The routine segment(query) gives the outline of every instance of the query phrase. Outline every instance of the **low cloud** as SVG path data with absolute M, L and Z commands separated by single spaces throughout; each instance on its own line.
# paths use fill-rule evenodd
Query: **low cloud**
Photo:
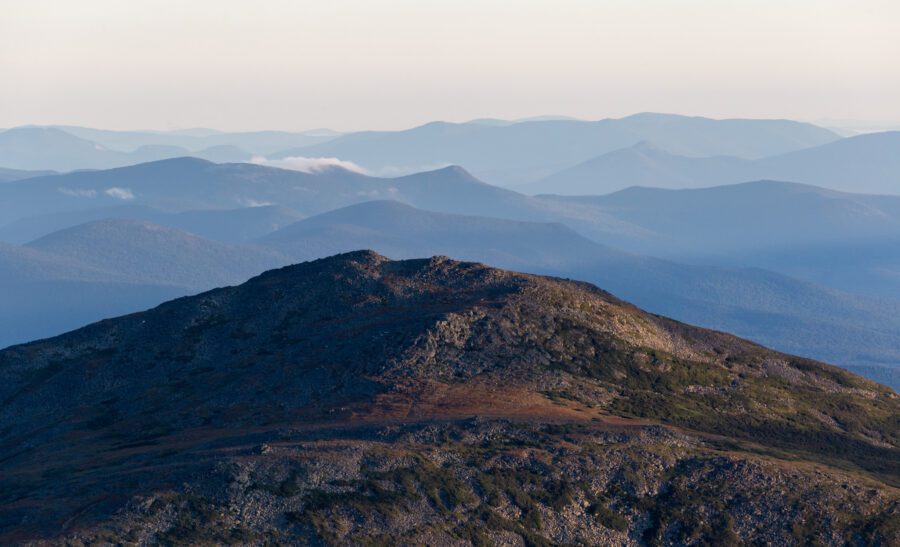
M 313 174 L 336 167 L 361 174 L 367 174 L 366 170 L 352 162 L 334 158 L 292 156 L 280 159 L 269 159 L 259 156 L 251 158 L 251 163 L 279 168 L 299 171 Z
M 105 194 L 113 198 L 123 200 L 133 200 L 135 197 L 132 191 L 126 188 L 112 187 L 104 191 Z
M 261 207 L 274 205 L 274 203 L 269 201 L 261 201 L 250 198 L 238 198 L 238 202 L 241 206 L 246 207 Z
M 92 198 L 96 197 L 96 191 L 91 189 L 73 189 L 62 187 L 57 189 L 62 194 L 74 197 Z

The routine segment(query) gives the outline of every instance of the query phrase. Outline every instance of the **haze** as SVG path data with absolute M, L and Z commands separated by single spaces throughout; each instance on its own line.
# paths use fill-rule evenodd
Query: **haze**
M 437 119 L 460 121 L 482 117 L 519 118 L 547 113 L 595 119 L 651 110 L 720 117 L 864 120 L 875 123 L 900 121 L 900 3 L 887 0 L 773 1 L 573 1 L 537 2 L 492 0 L 441 2 L 336 0 L 312 2 L 155 1 L 151 2 L 8 0 L 0 2 L 0 128 L 26 124 L 75 124 L 99 127 L 169 129 L 202 126 L 229 130 L 334 128 L 341 130 L 402 128 Z

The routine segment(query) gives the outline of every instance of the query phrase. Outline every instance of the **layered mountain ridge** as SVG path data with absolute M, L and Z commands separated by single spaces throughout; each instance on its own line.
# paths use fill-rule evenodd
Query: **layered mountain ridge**
M 884 194 L 896 195 L 900 190 L 900 132 L 887 131 L 861 135 L 761 158 L 750 159 L 728 155 L 696 157 L 674 153 L 669 147 L 661 148 L 652 142 L 641 142 L 629 147 L 608 152 L 556 172 L 538 181 L 518 186 L 518 190 L 528 193 L 544 193 L 574 195 L 599 195 L 621 190 L 633 186 L 648 186 L 664 188 L 696 188 L 766 179 L 811 184 L 845 192 Z

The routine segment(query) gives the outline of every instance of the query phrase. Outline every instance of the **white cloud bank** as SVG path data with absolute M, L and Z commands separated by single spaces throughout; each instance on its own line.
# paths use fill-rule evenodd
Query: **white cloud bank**
M 127 201 L 136 199 L 134 194 L 129 188 L 112 187 L 103 191 L 104 194 L 115 199 Z M 57 189 L 62 194 L 74 197 L 87 198 L 93 198 L 97 197 L 98 193 L 95 189 L 76 189 L 61 187 Z
M 132 191 L 126 188 L 112 187 L 104 191 L 105 194 L 113 198 L 123 200 L 133 200 L 135 197 Z
M 237 201 L 242 207 L 248 207 L 252 208 L 257 207 L 262 207 L 274 205 L 274 203 L 269 201 L 261 201 L 250 198 L 238 198 Z
M 251 163 L 310 173 L 317 173 L 335 167 L 362 174 L 367 174 L 366 170 L 352 162 L 334 158 L 293 156 L 280 159 L 270 159 L 260 156 L 256 156 L 251 159 Z

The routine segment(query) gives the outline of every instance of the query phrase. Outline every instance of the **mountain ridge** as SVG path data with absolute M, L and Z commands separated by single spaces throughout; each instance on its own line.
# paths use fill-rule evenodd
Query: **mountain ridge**
M 510 272 L 441 257 L 394 262 L 367 250 L 269 271 L 244 284 L 170 302 L 149 311 L 98 323 L 61 336 L 0 351 L 0 414 L 7 426 L 0 434 L 3 449 L 0 537 L 10 540 L 95 541 L 230 538 L 340 542 L 473 540 L 474 534 L 549 542 L 622 540 L 634 534 L 650 543 L 666 537 L 712 541 L 720 531 L 745 539 L 781 541 L 813 534 L 832 543 L 853 532 L 868 541 L 893 541 L 897 533 L 887 524 L 897 510 L 900 460 L 897 393 L 834 367 L 774 352 L 739 339 L 645 313 L 589 284 Z M 793 527 L 779 515 L 783 510 L 818 524 L 815 530 Z M 836 482 L 846 484 L 829 498 L 815 492 Z M 699 493 L 688 503 L 665 494 L 693 490 Z M 234 507 L 253 510 L 254 518 L 241 520 Z M 794 489 L 800 494 L 779 502 L 780 493 Z M 592 468 L 598 482 L 582 482 Z M 689 516 L 702 506 L 705 519 Z M 838 512 L 843 503 L 860 509 Z
M 746 159 L 732 156 L 692 157 L 677 154 L 646 143 L 604 153 L 531 183 L 514 187 L 526 193 L 534 193 L 602 195 L 632 186 L 650 186 L 664 188 L 699 188 L 733 184 L 760 179 L 770 179 L 809 184 L 845 192 L 896 195 L 900 192 L 900 162 L 896 159 L 900 153 L 900 132 L 889 131 L 849 137 L 812 147 L 756 159 Z
M 640 116 L 593 121 L 567 120 L 536 121 L 502 125 L 464 124 L 434 122 L 403 131 L 383 132 L 372 131 L 349 134 L 318 145 L 281 151 L 272 156 L 339 157 L 376 172 L 391 173 L 421 171 L 430 166 L 450 163 L 464 165 L 480 178 L 507 187 L 539 179 L 604 152 L 626 147 L 645 140 L 652 140 L 672 152 L 695 156 L 709 156 L 727 154 L 760 157 L 832 141 L 840 137 L 830 131 L 797 122 L 773 120 L 717 120 L 706 118 L 648 113 Z

